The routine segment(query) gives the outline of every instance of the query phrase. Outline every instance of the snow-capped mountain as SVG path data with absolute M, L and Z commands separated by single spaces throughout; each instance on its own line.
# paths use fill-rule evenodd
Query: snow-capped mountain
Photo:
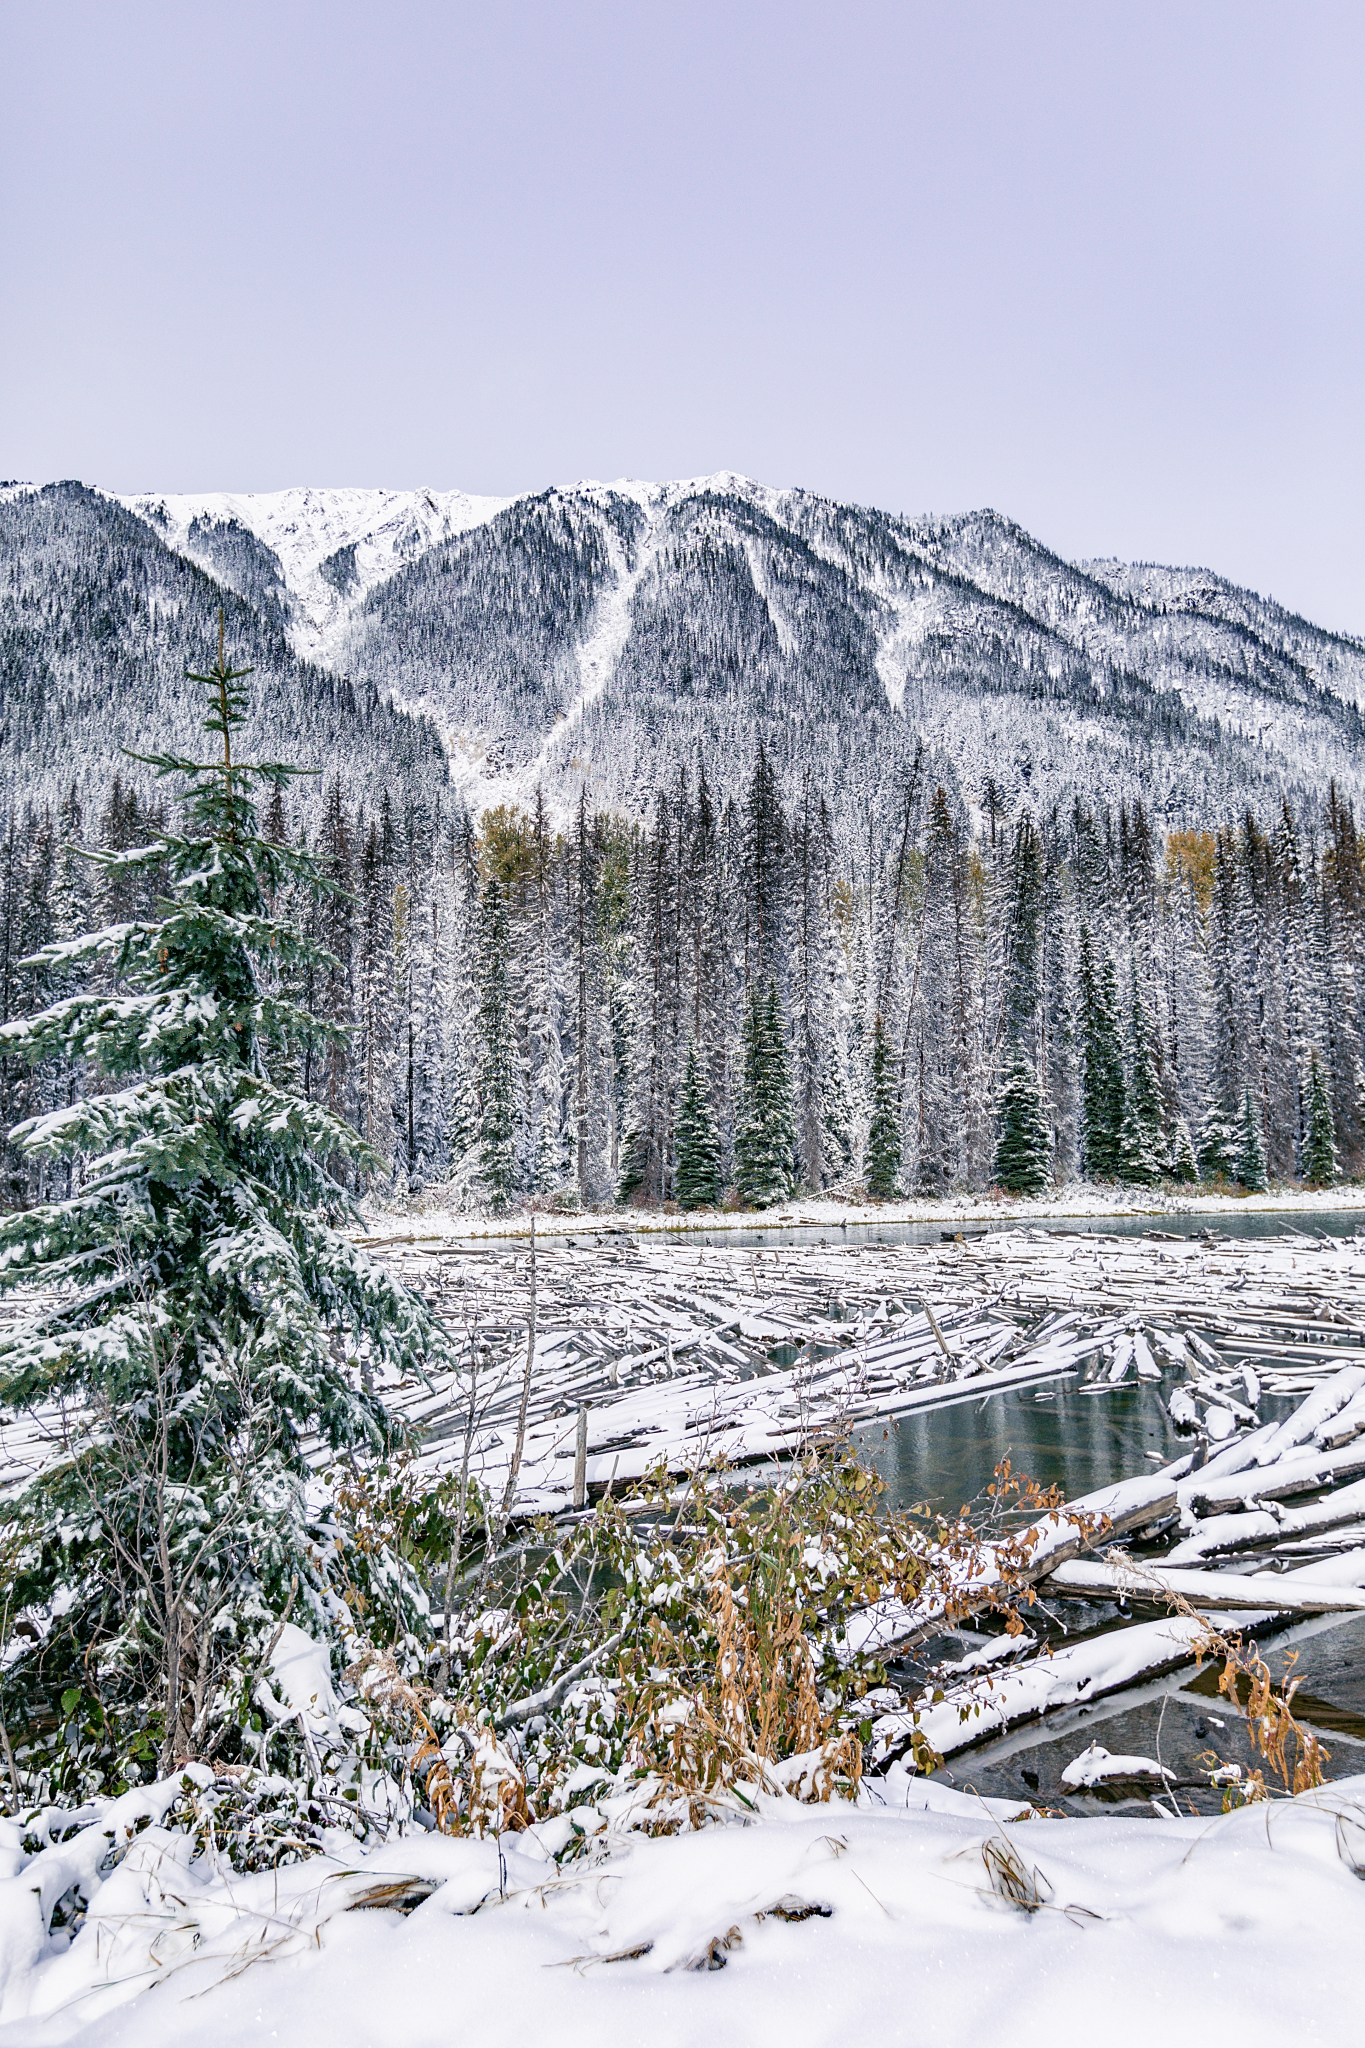
M 125 496 L 118 501 L 153 525 L 170 546 L 231 584 L 233 541 L 249 534 L 277 564 L 278 576 L 291 601 L 290 639 L 301 656 L 325 659 L 329 631 L 360 596 L 428 548 L 490 518 L 511 500 L 473 497 L 458 491 L 397 491 L 359 488 L 313 489 L 304 487 L 271 492 Z
M 790 787 L 811 767 L 832 797 L 892 788 L 915 750 L 967 809 L 1143 796 L 1157 816 L 1177 823 L 1317 797 L 1333 777 L 1349 793 L 1365 787 L 1365 644 L 1326 632 L 1207 571 L 1062 560 L 997 513 L 913 520 L 723 474 L 691 481 L 587 483 L 504 499 L 453 492 L 344 489 L 114 498 L 74 484 L 0 491 L 0 605 L 9 761 L 25 782 L 89 774 L 119 745 L 184 735 L 183 665 L 225 598 L 236 638 L 258 669 L 262 719 L 279 745 L 316 744 L 320 704 L 337 703 L 326 768 L 396 780 L 440 749 L 470 808 L 527 799 L 538 781 L 561 816 L 586 782 L 594 801 L 638 811 L 656 786 L 702 755 L 721 786 L 741 779 L 761 737 Z M 389 722 L 383 747 L 347 728 L 350 702 Z

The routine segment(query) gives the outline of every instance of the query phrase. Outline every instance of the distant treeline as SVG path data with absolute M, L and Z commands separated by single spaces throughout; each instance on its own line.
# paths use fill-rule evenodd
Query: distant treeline
M 341 778 L 331 780 L 308 840 L 337 892 L 298 911 L 336 962 L 291 993 L 350 1032 L 325 1059 L 300 1049 L 291 1079 L 351 1117 L 379 1160 L 363 1187 L 381 1195 L 446 1185 L 454 1202 L 772 1202 L 801 1189 L 922 1193 L 1071 1180 L 1328 1179 L 1365 1162 L 1365 856 L 1351 809 L 1329 787 L 1317 811 L 1159 835 L 1140 806 L 1007 816 L 993 800 L 972 818 L 913 761 L 892 801 L 833 816 L 814 769 L 787 802 L 763 747 L 740 794 L 718 802 L 702 760 L 657 792 L 642 824 L 580 804 L 566 831 L 553 829 L 544 805 L 488 810 L 477 823 L 441 798 L 348 803 Z M 7 1020 L 68 994 L 63 968 L 22 965 L 43 944 L 149 913 L 156 885 L 135 901 L 77 849 L 147 844 L 168 822 L 143 789 L 118 780 L 97 815 L 84 816 L 75 791 L 60 810 L 11 815 L 0 838 L 0 1015 Z M 78 1075 L 0 1061 L 0 1120 L 5 1128 L 70 1100 Z M 50 1190 L 7 1144 L 2 1189 L 8 1204 L 39 1200 Z M 280 844 L 304 834 L 278 797 L 264 826 Z

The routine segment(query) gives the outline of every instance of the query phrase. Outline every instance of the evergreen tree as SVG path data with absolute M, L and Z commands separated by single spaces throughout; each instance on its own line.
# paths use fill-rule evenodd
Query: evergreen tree
M 1236 1165 L 1236 1178 L 1251 1192 L 1264 1192 L 1267 1187 L 1266 1165 L 1261 1133 L 1261 1119 L 1249 1088 L 1244 1091 L 1243 1107 Z
M 526 929 L 525 1012 L 528 1064 L 527 1088 L 531 1185 L 537 1193 L 549 1193 L 560 1187 L 568 1165 L 568 1136 L 565 1130 L 566 1077 L 561 1034 L 562 1001 L 557 970 L 555 908 L 549 825 L 541 786 L 537 784 L 532 834 L 533 863 Z
M 694 1041 L 689 1047 L 675 1125 L 675 1188 L 678 1201 L 684 1209 L 717 1206 L 723 1193 L 722 1150 L 720 1135 L 709 1097 L 706 1068 Z
M 353 862 L 351 841 L 339 778 L 334 778 L 327 797 L 317 851 L 320 870 L 329 884 L 318 899 L 317 935 L 332 964 L 321 973 L 317 994 L 318 1013 L 329 1022 L 346 1028 L 352 1021 Z M 320 1091 L 329 1108 L 339 1114 L 344 1111 L 350 1034 L 344 1029 L 333 1033 L 328 1040 Z
M 769 1207 L 790 1197 L 794 1189 L 793 1162 L 795 1139 L 789 1066 L 775 979 L 770 979 L 765 991 L 755 985 L 751 993 L 745 1019 L 744 1107 L 735 1149 L 735 1180 L 740 1197 L 752 1207 Z
M 1163 1105 L 1154 1026 L 1140 989 L 1135 963 L 1132 976 L 1130 1019 L 1130 1068 L 1119 1144 L 1120 1168 L 1124 1179 L 1142 1185 L 1152 1185 L 1161 1178 L 1167 1153 L 1163 1124 Z
M 1085 1173 L 1093 1180 L 1113 1180 L 1122 1174 L 1121 1138 L 1126 1104 L 1115 973 L 1112 958 L 1106 957 L 1102 968 L 1096 968 L 1088 926 L 1082 926 L 1080 945 L 1079 998 L 1082 1057 L 1082 1136 Z
M 1010 858 L 1004 968 L 1003 1023 L 1006 1043 L 1026 1059 L 1034 1057 L 1037 1020 L 1041 999 L 1041 947 L 1044 900 L 1044 857 L 1042 843 L 1032 817 L 1025 811 L 1019 819 Z
M 479 888 L 477 846 L 468 813 L 461 811 L 453 824 L 449 843 L 452 894 L 445 998 L 449 1006 L 446 1083 L 444 1088 L 448 1143 L 452 1173 L 463 1173 L 472 1159 L 479 1139 L 476 967 L 478 942 Z
M 364 1136 L 381 1164 L 375 1169 L 382 1182 L 393 1178 L 396 1140 L 394 1117 L 396 979 L 393 951 L 394 913 L 392 880 L 386 871 L 378 826 L 372 821 L 365 838 L 360 865 L 360 892 L 357 946 L 357 1042 L 354 1064 L 357 1083 L 357 1118 Z
M 1042 927 L 1043 993 L 1040 1023 L 1044 1054 L 1038 1068 L 1053 1136 L 1054 1175 L 1064 1182 L 1079 1173 L 1080 1137 L 1080 1104 L 1074 975 L 1070 964 L 1075 942 L 1072 914 L 1072 881 L 1064 862 L 1060 821 L 1054 811 L 1047 834 Z
M 233 1756 L 255 1742 L 247 1726 L 280 1620 L 289 1613 L 336 1653 L 350 1621 L 334 1578 L 333 1551 L 306 1499 L 305 1434 L 353 1451 L 387 1446 L 392 1425 L 346 1364 L 344 1344 L 405 1372 L 445 1344 L 424 1308 L 341 1233 L 357 1217 L 326 1163 L 364 1158 L 364 1142 L 340 1117 L 273 1080 L 270 1060 L 292 1037 L 327 1048 L 337 1029 L 271 993 L 274 965 L 308 956 L 326 973 L 331 959 L 266 910 L 286 875 L 309 893 L 328 887 L 315 862 L 257 836 L 255 791 L 282 786 L 295 769 L 235 761 L 231 745 L 244 716 L 243 672 L 227 667 L 220 623 L 218 661 L 206 683 L 219 758 L 206 764 L 164 753 L 145 759 L 157 775 L 186 778 L 185 828 L 134 850 L 93 855 L 114 893 L 136 902 L 153 873 L 169 899 L 159 914 L 45 949 L 38 966 L 112 965 L 114 988 L 69 995 L 4 1030 L 5 1045 L 33 1062 L 80 1053 L 97 1075 L 97 1091 L 10 1134 L 26 1154 L 85 1161 L 75 1196 L 13 1215 L 0 1224 L 0 1287 L 39 1282 L 43 1298 L 0 1339 L 0 1410 L 13 1414 L 36 1407 L 65 1418 L 47 1460 L 6 1509 L 22 1548 L 8 1592 L 13 1611 L 45 1617 L 3 1675 L 6 1722 L 33 1727 L 64 1687 L 97 1696 L 106 1782 L 127 1775 L 130 1757 Z
M 1339 804 L 1334 783 L 1329 795 L 1328 824 L 1331 840 L 1321 863 L 1319 899 L 1314 934 L 1314 966 L 1320 1012 L 1324 1069 L 1332 1104 L 1333 1125 L 1339 1156 L 1348 1172 L 1356 1172 L 1365 1152 L 1365 1065 L 1362 1061 L 1362 1034 L 1355 964 L 1359 948 L 1361 893 L 1358 844 L 1349 810 Z
M 1167 1169 L 1170 1178 L 1180 1184 L 1193 1184 L 1199 1180 L 1199 1171 L 1192 1137 L 1188 1123 L 1182 1115 L 1175 1120 Z
M 1208 921 L 1208 942 L 1211 1003 L 1210 1030 L 1212 1092 L 1235 1122 L 1251 1065 L 1247 994 L 1255 974 L 1245 956 L 1247 929 L 1244 876 L 1234 833 L 1222 830 L 1216 835 L 1212 897 Z
M 876 1199 L 891 1199 L 898 1193 L 902 1154 L 902 1143 L 897 1098 L 895 1060 L 885 1034 L 882 1019 L 879 1012 L 874 1020 L 871 1077 L 872 1115 L 867 1147 L 866 1183 L 869 1194 Z
M 1338 1168 L 1330 1098 L 1321 1062 L 1316 1049 L 1311 1053 L 1307 1109 L 1307 1127 L 1303 1150 L 1303 1177 L 1313 1186 L 1328 1186 L 1337 1179 Z
M 989 1121 L 986 1115 L 987 1067 L 982 1040 L 982 955 L 978 892 L 974 884 L 972 858 L 943 786 L 937 786 L 929 804 L 921 935 L 908 1057 L 916 1164 L 916 1184 L 931 1194 L 978 1181 L 989 1169 Z
M 630 1115 L 618 1192 L 620 1200 L 662 1201 L 667 1191 L 672 1150 L 673 1089 L 676 1073 L 676 1043 L 680 1026 L 677 946 L 678 918 L 676 844 L 684 829 L 668 791 L 659 791 L 652 830 L 637 842 L 632 868 L 634 1011 L 629 1060 Z
M 509 927 L 503 895 L 496 875 L 490 875 L 485 885 L 479 911 L 477 968 L 479 1061 L 480 1170 L 495 1207 L 505 1207 L 517 1185 L 516 1157 L 518 1076 L 508 986 Z
M 1197 1154 L 1199 1173 L 1204 1179 L 1234 1179 L 1237 1175 L 1239 1120 L 1230 1114 L 1222 1103 L 1214 1100 L 1201 1123 Z
M 416 1188 L 444 1178 L 449 1164 L 447 1112 L 451 1097 L 448 1048 L 451 1022 L 449 997 L 453 932 L 449 878 L 432 851 L 415 872 L 412 905 L 413 927 L 413 968 L 409 1084 L 412 1109 L 409 1187 Z
M 1051 1138 L 1044 1101 L 1033 1069 L 1024 1058 L 1016 1057 L 1007 1071 L 999 1102 L 999 1132 L 993 1161 L 993 1178 L 998 1185 L 1016 1194 L 1033 1195 L 1042 1192 L 1050 1182 Z
M 745 802 L 743 854 L 745 959 L 746 987 L 775 974 L 782 941 L 787 827 L 772 763 L 761 741 Z

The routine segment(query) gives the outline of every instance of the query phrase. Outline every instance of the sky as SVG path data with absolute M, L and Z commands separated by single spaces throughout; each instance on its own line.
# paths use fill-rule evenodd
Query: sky
M 1365 634 L 1365 120 L 1365 8 L 1352 4 L 922 0 L 478 0 L 216 0 L 216 5 L 0 0 L 0 475 L 80 479 L 122 492 L 367 484 L 511 493 L 592 477 L 682 478 L 726 469 L 908 514 L 994 506 L 1061 553 L 1207 565 L 1336 629 Z

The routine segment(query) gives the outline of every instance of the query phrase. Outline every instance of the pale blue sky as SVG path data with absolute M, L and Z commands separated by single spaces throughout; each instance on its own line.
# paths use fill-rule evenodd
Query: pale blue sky
M 294 483 L 423 485 L 504 493 L 591 476 L 683 477 L 728 468 L 910 513 L 995 505 L 1065 552 L 1209 564 L 1336 627 L 1365 633 L 1362 340 L 1365 329 L 1365 11 L 1357 4 L 1087 4 L 774 0 L 410 2 L 0 1 L 0 474 L 84 479 L 118 489 L 268 489 Z

